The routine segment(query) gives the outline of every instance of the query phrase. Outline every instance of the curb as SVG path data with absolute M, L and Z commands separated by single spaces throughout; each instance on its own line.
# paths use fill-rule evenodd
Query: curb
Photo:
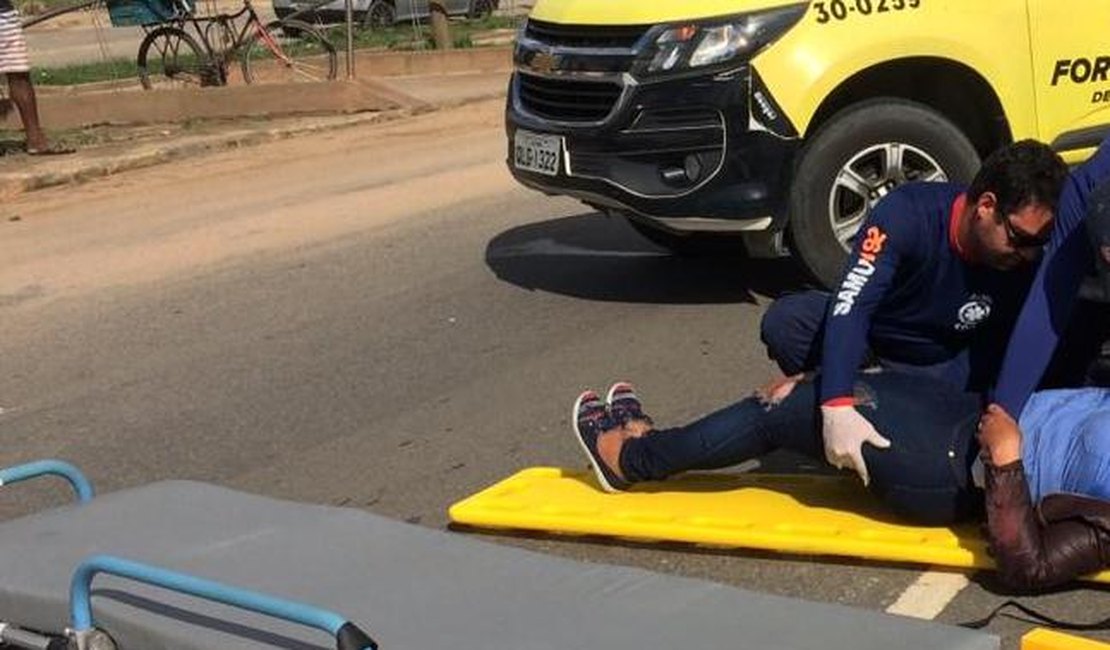
M 353 116 L 349 118 L 325 123 L 308 124 L 257 131 L 238 131 L 208 136 L 199 136 L 192 140 L 164 146 L 151 145 L 139 147 L 135 150 L 99 159 L 88 160 L 69 170 L 0 174 L 0 199 L 8 200 L 25 193 L 60 185 L 76 184 L 126 171 L 144 168 L 209 153 L 261 144 L 308 134 L 324 132 L 352 126 L 395 120 L 418 113 L 407 108 Z
M 384 52 L 360 51 L 356 53 L 355 66 L 358 75 L 373 78 L 379 78 L 395 76 L 414 76 L 447 74 L 461 72 L 490 72 L 512 70 L 514 47 L 509 45 L 474 48 L 396 52 Z
M 244 85 L 208 88 L 123 92 L 99 92 L 47 94 L 38 100 L 41 121 L 55 128 L 80 128 L 97 124 L 146 124 L 176 122 L 192 119 L 214 119 L 269 116 L 276 117 L 318 113 L 338 114 L 415 107 L 418 101 L 375 81 L 336 81 L 328 82 Z M 15 111 L 11 111 L 0 123 L 14 129 L 22 126 Z
M 77 128 L 98 124 L 146 124 L 194 119 L 227 118 L 247 116 L 278 116 L 323 112 L 351 113 L 365 110 L 416 109 L 421 102 L 390 87 L 384 79 L 396 76 L 436 76 L 460 73 L 491 73 L 511 70 L 513 50 L 510 46 L 410 52 L 358 52 L 354 62 L 362 78 L 313 83 L 234 85 L 215 88 L 196 88 L 147 91 L 141 90 L 136 79 L 115 80 L 74 86 L 42 87 L 39 99 L 39 119 L 55 128 Z M 17 112 L 0 110 L 0 127 L 21 128 Z
M 89 160 L 70 169 L 22 173 L 0 173 L 0 200 L 10 200 L 23 194 L 60 185 L 77 184 L 131 170 L 139 169 L 210 153 L 273 142 L 299 136 L 332 131 L 355 126 L 389 122 L 446 108 L 455 107 L 504 96 L 498 93 L 472 97 L 436 106 L 425 105 L 328 119 L 329 121 L 262 130 L 245 130 L 208 136 L 198 136 L 194 139 L 165 146 L 151 145 L 138 147 L 137 150 L 97 159 Z

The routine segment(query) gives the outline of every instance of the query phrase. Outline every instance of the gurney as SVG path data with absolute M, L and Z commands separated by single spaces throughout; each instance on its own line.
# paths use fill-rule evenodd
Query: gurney
M 997 636 L 870 611 L 766 595 L 705 581 L 557 558 L 395 521 L 360 510 L 293 503 L 191 481 L 167 481 L 95 496 L 91 486 L 75 467 L 55 460 L 0 470 L 0 495 L 13 499 L 14 483 L 46 475 L 62 476 L 73 486 L 78 502 L 0 523 L 0 642 L 18 648 L 101 650 L 254 650 L 273 647 L 293 649 L 519 650 L 776 649 L 866 650 L 883 648 L 985 650 L 999 647 Z

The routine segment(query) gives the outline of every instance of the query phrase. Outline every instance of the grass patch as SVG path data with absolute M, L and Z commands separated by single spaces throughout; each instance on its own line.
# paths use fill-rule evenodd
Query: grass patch
M 134 58 L 128 59 L 119 58 L 113 60 L 71 65 L 53 68 L 33 68 L 31 73 L 34 84 L 46 86 L 69 85 L 122 79 L 137 78 L 138 74 L 137 64 Z
M 121 59 L 85 64 L 78 64 L 55 68 L 33 68 L 31 73 L 34 84 L 44 86 L 65 86 L 103 81 L 138 80 L 138 67 L 135 59 Z M 196 68 L 196 59 L 190 55 L 178 58 L 179 67 L 184 65 L 190 77 L 197 78 L 199 74 Z M 160 75 L 162 70 L 161 59 L 148 61 L 148 69 L 152 77 Z

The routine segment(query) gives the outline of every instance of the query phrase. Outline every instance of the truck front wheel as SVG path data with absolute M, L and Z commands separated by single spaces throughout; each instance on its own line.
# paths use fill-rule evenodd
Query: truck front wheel
M 859 103 L 842 110 L 827 121 L 807 143 L 800 153 L 788 209 L 792 239 L 798 258 L 813 276 L 827 287 L 832 287 L 839 279 L 856 233 L 874 205 L 894 187 L 910 181 L 935 181 L 970 182 L 979 167 L 980 159 L 973 145 L 960 129 L 938 112 L 924 105 L 893 98 L 882 98 Z

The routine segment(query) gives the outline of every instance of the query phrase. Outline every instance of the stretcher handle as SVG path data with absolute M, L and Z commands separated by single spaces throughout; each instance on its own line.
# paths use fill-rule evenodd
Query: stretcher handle
M 175 591 L 314 628 L 328 633 L 336 639 L 338 650 L 378 650 L 376 642 L 354 625 L 338 614 L 308 605 L 133 561 L 109 555 L 90 556 L 79 565 L 71 580 L 70 597 L 71 618 L 73 629 L 79 635 L 93 630 L 90 595 L 92 579 L 100 572 Z
M 47 475 L 59 476 L 67 480 L 81 503 L 86 503 L 92 500 L 94 496 L 94 491 L 90 482 L 78 468 L 71 464 L 60 460 L 47 459 L 28 463 L 7 468 L 0 470 L 0 485 L 5 485 Z

